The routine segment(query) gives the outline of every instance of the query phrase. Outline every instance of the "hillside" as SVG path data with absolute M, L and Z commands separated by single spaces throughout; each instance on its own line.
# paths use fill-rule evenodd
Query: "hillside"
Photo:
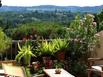
M 0 9 L 0 11 L 11 11 L 22 12 L 35 11 L 35 10 L 42 11 L 65 11 L 78 12 L 85 12 L 96 13 L 100 12 L 103 8 L 103 5 L 99 6 L 95 6 L 89 7 L 90 6 L 85 7 L 73 6 L 60 6 L 46 5 L 42 5 L 40 6 L 36 6 L 28 7 L 24 7 L 10 6 L 2 6 Z

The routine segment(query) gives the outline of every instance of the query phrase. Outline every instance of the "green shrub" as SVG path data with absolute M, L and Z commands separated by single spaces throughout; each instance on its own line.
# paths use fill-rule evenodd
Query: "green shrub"
M 85 62 L 90 55 L 92 51 L 91 52 L 92 49 L 90 48 L 94 47 L 95 44 L 96 46 L 96 38 L 95 34 L 96 32 L 96 28 L 93 24 L 93 20 L 94 16 L 89 14 L 88 14 L 84 16 L 85 17 L 81 19 L 78 15 L 75 19 L 71 24 L 68 30 L 68 35 L 71 40 L 71 41 L 70 45 L 72 46 L 69 46 L 71 50 L 74 55 L 77 55 L 77 58 L 82 59 L 86 59 L 84 60 Z
M 34 40 L 35 39 L 38 37 L 46 39 L 55 38 L 59 37 L 63 38 L 64 37 L 66 33 L 65 34 L 66 31 L 64 27 L 62 26 L 64 25 L 60 25 L 56 23 L 42 22 L 38 23 L 29 23 L 21 25 L 20 25 L 16 28 L 6 30 L 6 33 L 11 37 L 14 39 L 18 39 L 16 40 L 23 39 L 26 35 L 26 38 L 29 38 L 31 34 L 32 35 Z
M 87 61 L 88 57 L 90 57 L 92 51 L 93 52 L 95 51 L 93 50 L 96 45 L 96 41 L 97 41 L 95 34 L 96 34 L 96 26 L 93 25 L 94 17 L 93 15 L 89 14 L 88 14 L 86 15 L 82 18 L 79 17 L 81 16 L 77 16 L 74 21 L 70 24 L 70 26 L 67 30 L 67 34 L 68 32 L 67 36 L 71 39 L 69 43 L 69 49 L 68 56 L 69 54 L 70 64 L 69 62 L 71 69 L 70 69 L 76 76 L 76 74 L 80 75 L 77 77 L 86 77 L 86 67 L 88 62 Z M 78 70 L 79 69 L 81 70 Z
M 12 42 L 10 38 L 6 36 L 6 35 L 0 27 L 0 53 L 4 52 L 5 50 L 9 48 Z

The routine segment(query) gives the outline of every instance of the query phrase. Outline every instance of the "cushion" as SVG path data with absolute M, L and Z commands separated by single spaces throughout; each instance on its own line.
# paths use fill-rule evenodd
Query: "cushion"
M 99 66 L 92 66 L 92 68 L 97 70 L 102 71 L 102 68 Z

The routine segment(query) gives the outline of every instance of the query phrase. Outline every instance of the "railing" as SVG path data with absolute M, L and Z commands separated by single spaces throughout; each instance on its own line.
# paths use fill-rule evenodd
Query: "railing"
M 9 60 L 7 59 L 11 60 L 14 60 L 16 55 L 17 55 L 18 47 L 18 42 L 21 43 L 25 40 L 12 40 L 12 43 L 9 49 L 7 49 L 4 53 L 0 53 L 0 61 L 5 60 Z M 28 40 L 26 41 L 36 42 L 37 40 Z M 47 39 L 49 41 L 53 39 Z M 38 40 L 40 41 L 41 41 L 43 40 Z
M 6 59 L 13 60 L 14 60 L 16 55 L 17 55 L 18 51 L 17 53 L 18 49 L 18 42 L 21 43 L 25 40 L 12 40 L 12 43 L 9 49 L 5 51 L 7 52 L 3 53 L 0 53 L 0 59 L 1 61 L 4 60 L 8 60 Z M 38 40 L 28 40 L 26 41 L 36 42 Z M 54 40 L 52 39 L 45 39 L 48 41 Z M 74 41 L 78 41 L 76 40 L 74 39 Z M 40 40 L 38 41 L 42 41 L 44 40 Z M 72 41 L 72 40 L 71 39 L 71 41 Z M 83 42 L 82 41 L 82 43 L 83 43 Z M 84 44 L 85 44 L 85 43 L 84 42 Z
M 6 59 L 13 60 L 14 60 L 15 55 L 17 54 L 17 48 L 18 50 L 17 45 L 18 40 L 13 41 L 15 40 L 13 40 L 11 45 L 9 49 L 5 50 L 4 53 L 0 53 L 0 58 L 1 62 L 3 60 L 8 60 Z

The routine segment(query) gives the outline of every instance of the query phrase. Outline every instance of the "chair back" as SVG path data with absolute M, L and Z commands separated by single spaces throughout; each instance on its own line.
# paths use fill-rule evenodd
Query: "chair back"
M 24 67 L 18 66 L 13 66 L 5 64 L 2 64 L 2 66 L 6 75 L 7 76 L 20 77 L 26 77 L 26 73 L 25 72 Z
M 7 60 L 5 61 L 0 61 L 0 65 L 2 65 L 2 63 L 5 64 L 12 65 L 16 65 L 16 60 Z

